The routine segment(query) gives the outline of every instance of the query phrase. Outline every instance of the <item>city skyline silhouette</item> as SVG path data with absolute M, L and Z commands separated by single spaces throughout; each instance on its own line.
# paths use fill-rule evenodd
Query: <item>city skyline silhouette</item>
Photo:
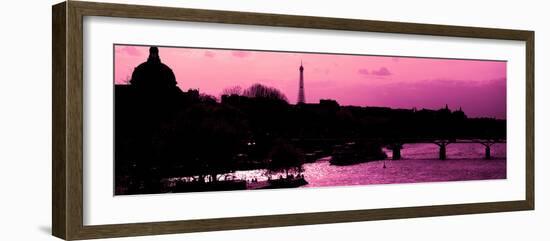
M 198 89 L 182 90 L 172 66 L 164 61 L 164 53 L 157 46 L 150 46 L 147 57 L 134 67 L 130 78 L 123 83 L 115 85 L 115 195 L 158 193 L 286 188 L 346 185 L 492 179 L 506 179 L 506 120 L 468 117 L 461 108 L 452 111 L 446 103 L 444 108 L 432 109 L 403 109 L 341 105 L 338 99 L 321 99 L 316 103 L 306 101 L 305 68 L 300 61 L 297 103 L 292 105 L 284 92 L 277 88 L 256 82 L 243 90 L 239 85 L 224 89 L 219 99 Z M 391 176 L 380 178 L 375 175 L 362 176 L 356 173 L 380 173 L 379 163 L 385 169 L 394 170 Z M 386 165 L 388 158 L 394 161 L 407 160 Z M 443 164 L 449 159 L 453 160 L 453 165 Z M 411 161 L 415 157 L 421 157 L 420 161 Z M 437 152 L 437 163 L 432 159 Z M 409 176 L 410 169 L 417 175 Z M 238 175 L 236 171 L 249 174 Z
M 224 88 L 239 86 L 244 89 L 256 83 L 276 88 L 286 95 L 290 103 L 297 104 L 299 85 L 299 66 L 303 61 L 307 98 L 305 103 L 317 103 L 322 99 L 334 99 L 342 105 L 367 106 L 376 106 L 407 109 L 416 108 L 438 109 L 446 105 L 453 109 L 462 108 L 468 116 L 506 119 L 506 62 L 499 61 L 441 59 L 404 57 L 349 55 L 234 50 L 164 47 L 158 47 L 162 53 L 162 61 L 171 67 L 174 71 L 178 87 L 184 91 L 188 89 L 197 89 L 201 92 L 220 98 Z M 148 46 L 115 45 L 115 84 L 123 84 L 129 79 L 134 67 L 148 56 Z

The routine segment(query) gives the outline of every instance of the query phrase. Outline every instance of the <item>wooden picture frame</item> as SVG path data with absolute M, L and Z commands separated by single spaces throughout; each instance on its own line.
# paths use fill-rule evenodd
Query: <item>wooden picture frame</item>
M 52 174 L 52 232 L 54 236 L 68 240 L 179 233 L 301 225 L 408 218 L 528 210 L 534 210 L 534 31 L 529 31 L 425 24 L 314 17 L 206 10 L 85 2 L 69 1 L 53 5 L 52 24 L 52 39 L 53 125 Z M 526 62 L 526 114 L 525 199 L 483 203 L 391 208 L 258 216 L 125 224 L 100 225 L 90 226 L 83 224 L 83 56 L 83 16 L 99 16 L 218 23 L 322 29 L 407 34 L 524 41 Z

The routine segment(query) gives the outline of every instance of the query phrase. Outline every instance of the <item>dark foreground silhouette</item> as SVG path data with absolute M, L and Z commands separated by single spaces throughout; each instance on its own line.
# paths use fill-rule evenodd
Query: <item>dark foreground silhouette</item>
M 152 47 L 147 61 L 136 67 L 128 85 L 115 85 L 115 195 L 131 194 L 228 190 L 295 187 L 307 184 L 302 174 L 302 164 L 327 156 L 332 156 L 332 165 L 349 165 L 372 160 L 387 159 L 382 147 L 393 148 L 395 159 L 403 143 L 430 140 L 448 142 L 464 139 L 503 140 L 506 135 L 506 121 L 487 118 L 468 118 L 462 110 L 451 111 L 447 107 L 437 110 L 395 109 L 380 107 L 341 106 L 334 100 L 322 100 L 318 103 L 291 105 L 280 91 L 257 83 L 242 91 L 235 87 L 226 90 L 220 100 L 192 89 L 185 92 L 180 90 L 172 70 L 161 62 L 157 48 Z M 228 174 L 235 170 L 265 169 L 269 181 L 237 180 Z

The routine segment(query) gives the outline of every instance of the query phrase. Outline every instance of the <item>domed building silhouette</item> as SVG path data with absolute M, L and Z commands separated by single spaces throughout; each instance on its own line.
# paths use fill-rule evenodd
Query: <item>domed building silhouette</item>
M 130 80 L 128 84 L 114 84 L 114 114 L 115 150 L 116 168 L 118 172 L 122 172 L 126 175 L 134 176 L 134 181 L 145 181 L 158 180 L 158 169 L 161 164 L 156 157 L 155 146 L 164 144 L 157 137 L 163 133 L 162 128 L 168 124 L 174 117 L 188 106 L 199 101 L 199 92 L 192 90 L 184 92 L 178 87 L 175 75 L 171 68 L 162 62 L 159 53 L 159 48 L 153 46 L 149 48 L 149 56 L 144 62 L 135 67 Z M 157 184 L 147 183 L 143 185 L 149 186 Z
M 149 52 L 149 56 L 146 62 L 143 63 L 136 67 L 133 72 L 131 77 L 130 84 L 136 88 L 148 91 L 169 91 L 178 90 L 176 79 L 174 74 L 171 68 L 161 62 L 159 55 L 159 49 L 156 47 L 150 47 Z
M 172 69 L 161 61 L 158 47 L 153 46 L 149 48 L 149 55 L 146 61 L 135 67 L 128 84 L 116 84 L 114 89 L 115 93 L 115 114 L 116 123 L 121 125 L 121 130 L 135 131 L 135 129 L 139 129 L 143 130 L 146 126 L 155 126 L 150 123 L 160 123 L 189 104 L 198 101 L 199 95 L 197 90 L 182 91 L 177 85 L 176 77 Z

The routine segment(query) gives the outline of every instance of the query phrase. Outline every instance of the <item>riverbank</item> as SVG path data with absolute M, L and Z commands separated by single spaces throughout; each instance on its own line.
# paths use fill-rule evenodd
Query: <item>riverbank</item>
M 215 183 L 209 183 L 197 184 L 192 182 L 190 178 L 177 178 L 172 181 L 183 179 L 179 185 L 166 188 L 164 192 L 188 192 L 211 191 L 246 190 L 276 188 L 319 187 L 383 184 L 438 182 L 484 180 L 507 179 L 506 160 L 506 144 L 495 144 L 492 149 L 494 158 L 490 160 L 483 159 L 484 151 L 480 145 L 472 144 L 449 145 L 448 151 L 449 155 L 449 160 L 438 160 L 437 155 L 437 146 L 432 144 L 409 144 L 403 151 L 403 160 L 391 160 L 391 151 L 386 150 L 390 156 L 385 160 L 378 160 L 344 166 L 330 165 L 331 157 L 320 158 L 315 162 L 303 164 L 302 180 L 279 184 L 275 182 L 270 183 L 266 174 L 266 169 L 241 170 L 224 174 L 228 178 L 224 178 Z M 284 176 L 284 173 L 271 175 L 277 179 Z
M 313 163 L 307 163 L 303 165 L 303 175 L 308 184 L 301 187 L 321 187 L 338 186 L 382 184 L 460 181 L 506 179 L 507 175 L 506 164 L 506 144 L 495 144 L 492 149 L 494 158 L 490 160 L 485 160 L 482 145 L 470 144 L 448 145 L 449 160 L 438 160 L 437 146 L 432 144 L 410 144 L 403 151 L 403 160 L 391 161 L 391 151 L 388 151 L 388 159 L 367 162 L 346 166 L 330 165 L 330 157 L 323 158 Z M 263 170 L 250 170 L 246 171 L 236 171 L 231 174 L 240 179 L 250 179 L 255 178 L 259 181 L 265 181 L 262 176 Z M 385 162 L 386 168 L 383 168 Z

